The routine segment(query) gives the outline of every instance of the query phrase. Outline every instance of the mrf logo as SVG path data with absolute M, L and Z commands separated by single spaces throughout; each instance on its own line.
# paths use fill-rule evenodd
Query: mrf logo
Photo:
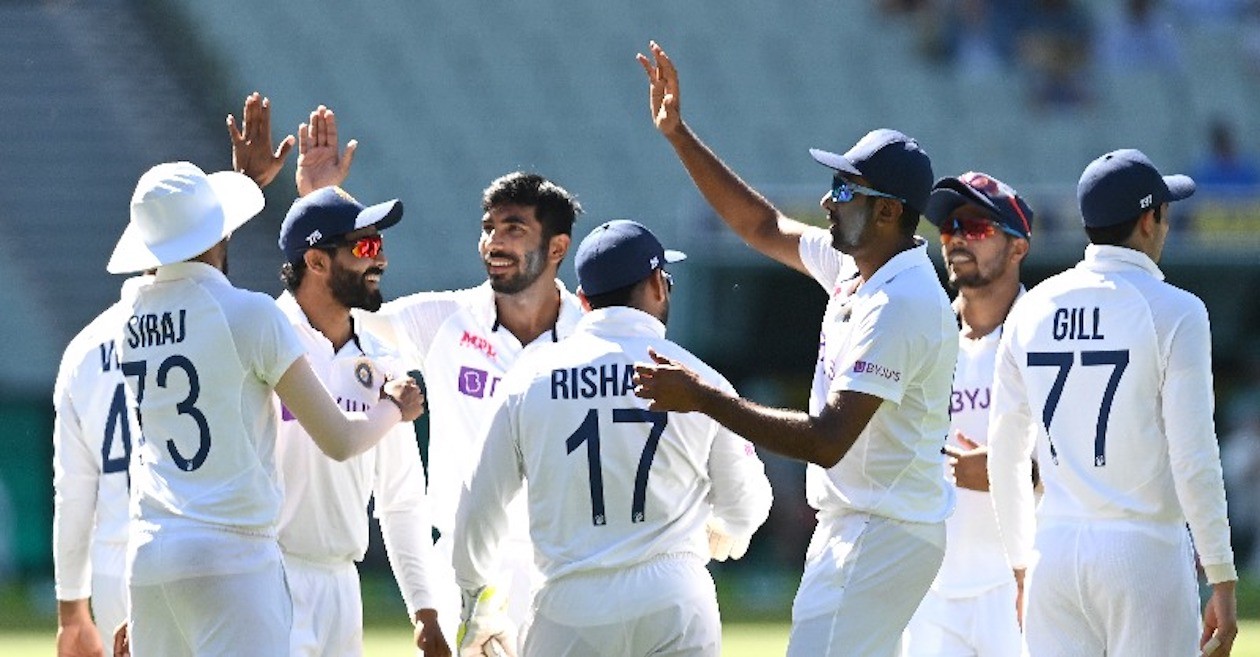
M 859 360 L 855 362 L 853 369 L 854 374 L 873 374 L 896 382 L 900 380 L 900 372 L 877 364 Z
M 469 347 L 481 351 L 489 358 L 494 359 L 497 355 L 493 345 L 485 338 L 465 331 L 459 343 L 460 347 Z

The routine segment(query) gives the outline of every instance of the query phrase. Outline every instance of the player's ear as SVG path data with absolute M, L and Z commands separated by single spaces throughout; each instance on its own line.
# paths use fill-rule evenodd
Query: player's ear
M 1011 256 L 1011 263 L 1018 264 L 1026 258 L 1030 245 L 1028 239 L 1010 237 L 1011 248 L 1010 252 Z
M 588 299 L 581 287 L 579 286 L 576 291 L 576 295 L 579 300 L 584 313 L 591 312 L 592 308 Z
M 312 272 L 325 273 L 329 270 L 331 265 L 330 254 L 321 249 L 311 248 L 306 250 L 303 256 L 304 261 L 308 270 Z
M 558 234 L 552 236 L 549 241 L 548 250 L 548 254 L 549 260 L 557 264 L 563 260 L 571 244 L 571 236 L 566 234 Z

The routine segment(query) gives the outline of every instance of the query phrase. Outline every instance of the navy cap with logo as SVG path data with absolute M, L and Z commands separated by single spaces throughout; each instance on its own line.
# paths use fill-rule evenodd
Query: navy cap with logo
M 923 212 L 934 180 L 930 159 L 915 140 L 898 131 L 889 129 L 877 129 L 868 133 L 843 155 L 817 149 L 810 149 L 811 156 L 819 163 L 846 174 L 864 177 L 871 188 L 897 197 L 916 212 Z
M 1131 221 L 1147 210 L 1168 202 L 1179 201 L 1192 195 L 1196 189 L 1194 181 L 1186 175 L 1161 175 L 1144 153 L 1134 149 L 1123 149 L 1110 152 L 1096 159 L 1086 167 L 1078 184 L 1078 199 L 1084 225 L 1091 228 L 1102 228 Z
M 340 187 L 333 186 L 320 189 L 294 201 L 282 223 L 279 238 L 279 245 L 289 263 L 299 262 L 307 250 L 315 246 L 334 244 L 344 235 L 373 225 L 379 230 L 384 230 L 401 221 L 404 205 L 397 199 L 369 206 L 365 206 Z
M 594 296 L 629 286 L 645 279 L 655 270 L 666 264 L 681 261 L 687 257 L 683 252 L 665 249 L 655 235 L 643 225 L 630 220 L 612 220 L 597 227 L 581 241 L 574 259 L 579 285 L 585 295 Z
M 934 186 L 923 213 L 928 221 L 939 228 L 962 205 L 970 203 L 980 206 L 999 224 L 1009 232 L 1026 239 L 1030 238 L 1034 214 L 1032 210 L 1013 188 L 988 174 L 977 172 L 968 172 L 959 176 L 942 178 Z

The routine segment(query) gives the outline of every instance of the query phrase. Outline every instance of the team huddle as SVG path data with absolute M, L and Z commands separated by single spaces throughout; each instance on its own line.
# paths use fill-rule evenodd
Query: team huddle
M 59 619 L 57 655 L 358 655 L 363 653 L 362 605 L 357 565 L 367 550 L 370 499 L 422 654 L 568 656 L 720 655 L 722 626 L 708 560 L 739 559 L 771 510 L 771 487 L 754 446 L 807 462 L 806 497 L 818 515 L 795 600 L 787 654 L 796 657 L 1229 655 L 1237 630 L 1234 564 L 1214 425 L 1208 313 L 1198 298 L 1166 283 L 1157 265 L 1169 230 L 1170 205 L 1195 192 L 1188 176 L 1163 176 L 1139 150 L 1107 152 L 1084 169 L 1077 190 L 1089 245 L 1080 264 L 1025 291 L 1018 277 L 1034 233 L 1034 212 L 1011 186 L 978 171 L 935 180 L 930 158 L 914 139 L 892 129 L 873 130 L 845 152 L 809 151 L 832 178 L 820 201 L 827 229 L 789 219 L 727 167 L 682 120 L 678 72 L 656 43 L 638 60 L 648 76 L 651 118 L 713 210 L 751 247 L 815 280 L 827 295 L 808 411 L 769 408 L 741 397 L 720 373 L 665 337 L 675 273 L 685 259 L 638 222 L 615 219 L 593 228 L 572 251 L 579 286 L 571 293 L 558 277 L 582 209 L 570 192 L 538 174 L 514 172 L 493 180 L 483 193 L 479 254 L 487 276 L 477 287 L 383 300 L 379 284 L 388 266 L 384 235 L 405 217 L 400 200 L 364 205 L 343 189 L 357 144 L 339 145 L 334 114 L 323 106 L 273 150 L 268 99 L 247 97 L 240 126 L 228 116 L 234 171 L 207 174 L 190 162 L 162 163 L 141 176 L 107 271 L 128 275 L 118 301 L 80 332 L 65 351 L 55 387 L 54 548 Z M 284 293 L 275 298 L 235 287 L 226 278 L 229 236 L 263 209 L 263 194 L 296 144 L 298 198 L 286 213 L 278 239 Z M 938 228 L 953 301 L 942 287 L 917 227 L 922 217 Z M 411 422 L 426 412 L 431 422 L 427 481 Z M 1213 591 L 1200 615 L 1197 567 Z M 425 393 L 407 372 L 423 373 Z

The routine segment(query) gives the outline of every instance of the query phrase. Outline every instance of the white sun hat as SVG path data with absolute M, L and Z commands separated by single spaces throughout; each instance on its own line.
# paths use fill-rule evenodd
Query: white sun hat
M 116 245 L 107 267 L 109 273 L 131 273 L 188 260 L 208 250 L 260 212 L 264 206 L 264 197 L 258 186 L 247 176 L 231 171 L 208 174 L 189 161 L 158 164 L 141 176 L 131 199 L 130 222 Z

